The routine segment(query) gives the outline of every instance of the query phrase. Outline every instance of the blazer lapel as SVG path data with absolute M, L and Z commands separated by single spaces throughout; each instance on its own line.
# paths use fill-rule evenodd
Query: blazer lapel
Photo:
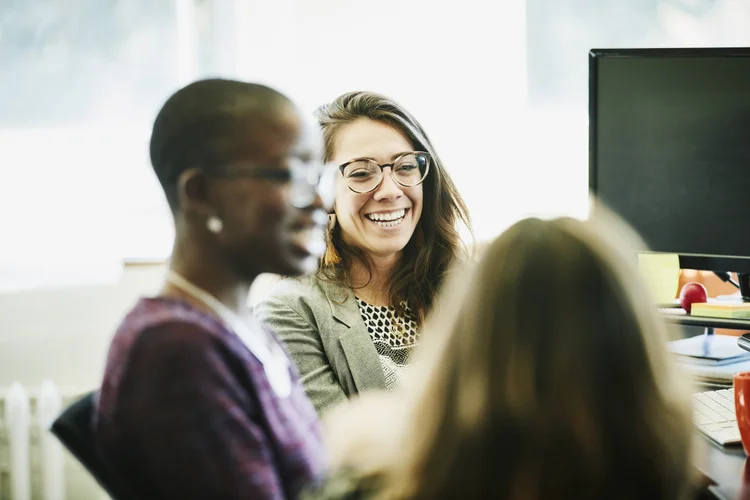
M 370 389 L 386 389 L 385 379 L 379 357 L 369 334 L 360 314 L 359 308 L 352 292 L 343 290 L 339 286 L 329 283 L 320 283 L 331 308 L 332 315 L 335 321 L 334 326 L 355 385 L 357 393 Z

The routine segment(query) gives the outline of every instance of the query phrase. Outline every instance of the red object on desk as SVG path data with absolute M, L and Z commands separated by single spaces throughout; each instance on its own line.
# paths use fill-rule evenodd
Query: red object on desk
M 734 391 L 735 395 L 735 407 L 737 422 L 740 432 L 743 448 L 747 456 L 750 455 L 750 372 L 745 372 L 741 373 L 736 373 L 733 378 Z
M 689 314 L 690 314 L 693 303 L 703 303 L 707 302 L 707 290 L 703 284 L 695 282 L 684 284 L 680 292 L 680 306 Z
M 742 480 L 742 484 L 739 492 L 737 496 L 737 500 L 750 500 L 750 464 L 748 463 L 748 459 L 746 459 L 743 469 Z

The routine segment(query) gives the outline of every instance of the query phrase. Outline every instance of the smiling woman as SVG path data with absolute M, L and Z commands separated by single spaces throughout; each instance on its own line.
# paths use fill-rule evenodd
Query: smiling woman
M 341 238 L 347 246 L 360 249 L 381 272 L 380 281 L 385 277 L 381 271 L 392 268 L 414 233 L 422 213 L 423 191 L 422 182 L 427 172 L 428 154 L 412 152 L 413 147 L 403 133 L 389 125 L 367 118 L 359 118 L 348 125 L 340 128 L 334 142 L 334 152 L 331 159 L 335 164 L 340 164 L 342 178 L 337 186 L 335 217 L 341 228 Z M 356 269 L 357 278 L 361 281 L 358 296 L 386 306 L 391 305 L 386 287 L 370 286 L 371 276 L 363 276 L 363 269 Z M 336 248 L 334 244 L 329 247 L 329 254 Z M 418 167 L 420 162 L 422 166 L 422 173 Z
M 257 306 L 255 313 L 284 339 L 300 371 L 309 396 L 318 410 L 322 412 L 353 395 L 369 389 L 394 389 L 403 384 L 409 373 L 411 352 L 418 343 L 422 321 L 431 308 L 438 289 L 451 266 L 459 257 L 463 249 L 457 227 L 460 222 L 470 228 L 469 216 L 463 201 L 424 130 L 414 117 L 391 99 L 369 92 L 356 92 L 343 95 L 317 112 L 325 140 L 325 160 L 339 168 L 334 208 L 330 213 L 325 256 L 318 274 L 302 279 L 286 279 L 277 286 L 266 301 Z

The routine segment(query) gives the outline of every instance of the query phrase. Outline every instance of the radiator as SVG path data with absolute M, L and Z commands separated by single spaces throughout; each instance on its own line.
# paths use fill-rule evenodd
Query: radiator
M 66 496 L 66 469 L 62 444 L 49 432 L 49 428 L 62 409 L 77 399 L 82 392 L 69 390 L 62 390 L 49 380 L 36 387 L 25 387 L 18 383 L 14 383 L 0 391 L 0 400 L 2 404 L 0 415 L 0 500 L 64 500 Z

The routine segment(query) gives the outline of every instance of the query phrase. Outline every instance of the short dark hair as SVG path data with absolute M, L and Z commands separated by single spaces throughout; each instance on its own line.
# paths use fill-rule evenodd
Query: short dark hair
M 288 98 L 274 89 L 262 85 L 227 79 L 205 79 L 191 83 L 170 96 L 159 112 L 154 122 L 150 143 L 150 156 L 152 165 L 173 212 L 177 210 L 176 185 L 180 174 L 187 169 L 197 165 L 209 169 L 229 160 L 221 147 L 221 142 L 233 133 L 240 121 L 255 117 L 267 117 L 279 108 L 280 104 L 292 104 Z

